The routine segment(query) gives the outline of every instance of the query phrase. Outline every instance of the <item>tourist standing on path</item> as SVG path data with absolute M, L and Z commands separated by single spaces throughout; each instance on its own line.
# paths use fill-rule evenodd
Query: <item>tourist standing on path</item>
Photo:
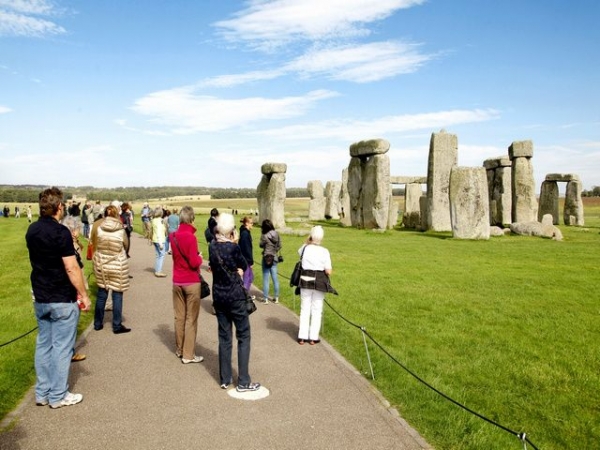
M 238 378 L 237 391 L 242 392 L 259 390 L 260 383 L 252 383 L 249 373 L 249 363 L 251 339 L 250 321 L 246 303 L 246 293 L 243 287 L 241 278 L 247 266 L 246 260 L 242 255 L 239 245 L 234 242 L 235 235 L 234 231 L 235 227 L 234 217 L 230 214 L 224 213 L 219 216 L 217 223 L 215 239 L 210 243 L 209 254 L 209 263 L 213 276 L 212 296 L 218 323 L 220 384 L 222 389 L 227 389 L 233 381 L 232 368 L 232 324 L 235 324 L 238 355 Z
M 68 379 L 72 356 L 77 334 L 77 328 L 80 312 L 77 301 L 79 295 L 83 311 L 89 311 L 91 304 L 85 287 L 83 274 L 77 262 L 71 234 L 59 221 L 64 217 L 63 192 L 55 186 L 41 192 L 39 198 L 40 219 L 29 226 L 26 236 L 26 240 L 32 269 L 31 278 L 35 312 L 38 325 L 38 334 L 36 342 L 35 359 L 36 381 L 35 390 L 36 404 L 42 406 L 49 404 L 51 408 L 73 405 L 82 401 L 83 395 L 69 392 Z
M 131 211 L 131 205 L 127 202 L 123 202 L 120 206 L 121 210 L 120 215 L 120 220 L 126 233 L 128 240 L 128 244 L 126 249 L 126 254 L 128 258 L 130 257 L 129 250 L 130 252 L 131 238 L 131 234 L 133 230 L 133 215 Z
M 253 256 L 253 245 L 251 231 L 253 227 L 253 221 L 252 217 L 246 216 L 241 221 L 242 224 L 239 233 L 239 244 L 242 254 L 246 260 L 248 266 L 246 270 L 244 271 L 243 280 L 244 287 L 249 291 L 254 279 L 253 268 L 254 263 Z
M 195 348 L 197 333 L 198 319 L 200 308 L 200 270 L 203 260 L 198 251 L 198 242 L 195 235 L 196 229 L 193 225 L 195 218 L 194 209 L 189 206 L 184 206 L 181 210 L 178 221 L 179 226 L 170 236 L 173 260 L 173 282 L 172 295 L 173 301 L 176 356 L 182 359 L 182 364 L 197 363 L 202 362 L 204 358 L 195 354 Z
M 75 251 L 75 255 L 80 268 L 84 273 L 84 264 L 81 255 L 83 248 L 79 238 L 80 234 L 80 229 L 79 224 L 75 217 L 71 216 L 68 216 L 63 219 L 62 224 L 70 231 L 72 238 Z M 82 361 L 86 359 L 86 355 L 82 354 L 76 353 L 74 348 L 74 353 L 71 360 L 73 362 L 77 362 Z M 86 278 L 84 276 L 84 280 L 86 292 L 89 288 Z
M 213 208 L 210 212 L 210 216 L 208 220 L 207 227 L 205 231 L 205 240 L 209 245 L 214 239 L 216 234 L 216 230 L 217 220 L 219 216 L 219 212 L 217 208 Z
M 83 234 L 86 239 L 89 239 L 90 233 L 90 217 L 93 222 L 93 217 L 91 213 L 92 209 L 90 201 L 86 201 L 83 207 L 81 216 L 81 220 L 83 224 Z
M 141 213 L 141 217 L 143 228 L 144 233 L 144 237 L 151 242 L 151 238 L 152 228 L 151 226 L 152 212 L 147 201 L 143 206 Z
M 153 212 L 153 217 L 151 221 L 151 227 L 152 243 L 154 244 L 156 255 L 154 269 L 156 277 L 166 277 L 167 275 L 162 272 L 163 265 L 166 252 L 165 246 L 166 244 L 166 228 L 163 219 L 163 211 L 162 207 L 156 207 Z
M 324 236 L 324 229 L 320 226 L 314 226 L 311 231 L 306 243 L 298 250 L 302 263 L 302 270 L 299 284 L 301 300 L 301 305 L 298 342 L 302 346 L 306 340 L 312 345 L 320 342 L 320 332 L 325 292 L 335 292 L 329 282 L 329 276 L 332 272 L 332 265 L 329 251 L 320 245 Z
M 175 232 L 178 228 L 180 224 L 180 219 L 178 209 L 174 208 L 172 213 L 168 215 L 166 223 L 167 229 L 166 250 L 168 254 L 171 254 L 171 248 L 170 235 Z
M 264 219 L 261 225 L 261 234 L 259 246 L 263 249 L 262 256 L 263 291 L 263 303 L 267 304 L 269 300 L 269 278 L 272 278 L 274 290 L 274 303 L 279 303 L 279 298 L 280 288 L 277 271 L 278 258 L 277 255 L 281 248 L 281 239 L 270 219 Z
M 27 206 L 27 218 L 29 223 L 33 222 L 32 221 L 32 211 L 31 206 Z
M 94 329 L 98 331 L 103 329 L 105 305 L 110 291 L 112 291 L 113 314 L 112 327 L 115 334 L 127 333 L 132 330 L 122 324 L 123 293 L 130 287 L 129 266 L 126 250 L 129 244 L 127 236 L 119 217 L 119 211 L 116 206 L 110 205 L 105 209 L 104 218 L 92 227 L 91 239 L 94 249 L 93 260 L 94 272 L 98 289 L 95 308 Z

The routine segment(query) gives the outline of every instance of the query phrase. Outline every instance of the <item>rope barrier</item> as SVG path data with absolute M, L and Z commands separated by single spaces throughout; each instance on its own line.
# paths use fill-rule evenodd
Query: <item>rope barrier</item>
M 25 334 L 24 334 L 5 343 L 1 344 L 0 343 L 0 348 L 10 344 L 19 340 L 25 337 L 35 331 L 38 327 L 37 326 Z
M 455 405 L 483 420 L 517 437 L 523 444 L 524 450 L 527 450 L 527 442 L 535 450 L 539 450 L 527 437 L 526 432 L 517 432 L 506 427 L 480 414 L 457 401 L 439 390 L 424 380 L 399 361 L 366 331 L 366 327 L 358 325 L 347 319 L 339 312 L 326 300 L 324 300 L 325 304 L 340 318 L 347 323 L 361 331 L 366 346 L 365 336 L 369 338 L 379 349 L 393 361 L 413 377 L 424 385 Z M 367 348 L 367 355 L 371 369 L 372 377 L 374 380 L 374 374 L 369 353 Z

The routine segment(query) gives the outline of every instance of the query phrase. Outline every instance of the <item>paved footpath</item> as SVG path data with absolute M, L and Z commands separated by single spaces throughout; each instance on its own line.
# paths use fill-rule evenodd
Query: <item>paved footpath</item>
M 70 381 L 71 390 L 84 396 L 83 403 L 55 410 L 35 406 L 32 390 L 8 420 L 13 424 L 0 438 L 0 450 L 84 449 L 89 450 L 128 449 L 301 449 L 427 449 L 432 448 L 392 410 L 378 392 L 326 342 L 313 346 L 296 344 L 298 317 L 283 305 L 258 305 L 258 311 L 251 316 L 252 344 L 250 371 L 253 380 L 261 383 L 270 393 L 265 399 L 251 400 L 234 398 L 218 386 L 217 323 L 211 312 L 210 298 L 202 300 L 196 349 L 205 359 L 204 363 L 183 365 L 174 354 L 173 315 L 171 297 L 171 256 L 165 257 L 165 270 L 170 277 L 159 279 L 153 275 L 154 250 L 140 235 L 132 236 L 131 289 L 124 294 L 124 324 L 132 329 L 131 334 L 113 335 L 110 324 L 111 313 L 105 314 L 105 328 L 99 332 L 90 327 L 79 339 L 76 350 L 87 355 L 87 360 L 72 365 Z M 234 347 L 234 375 L 237 366 Z

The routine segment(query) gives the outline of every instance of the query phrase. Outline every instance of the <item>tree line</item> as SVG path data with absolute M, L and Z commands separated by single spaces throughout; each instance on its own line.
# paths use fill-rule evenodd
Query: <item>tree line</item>
M 165 186 L 153 187 L 128 187 L 106 188 L 95 188 L 91 186 L 74 187 L 66 186 L 58 186 L 63 192 L 66 199 L 70 199 L 74 196 L 91 200 L 109 200 L 114 199 L 130 201 L 142 201 L 180 196 L 187 196 L 210 195 L 212 199 L 249 198 L 257 198 L 256 188 L 236 188 L 182 187 Z M 44 189 L 48 187 L 44 185 L 0 185 L 0 203 L 37 203 L 39 194 Z M 289 198 L 308 197 L 308 190 L 304 188 L 288 188 L 285 195 Z

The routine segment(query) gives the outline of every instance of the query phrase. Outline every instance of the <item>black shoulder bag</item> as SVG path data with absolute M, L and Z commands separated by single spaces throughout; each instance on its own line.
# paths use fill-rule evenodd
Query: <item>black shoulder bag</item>
M 300 256 L 300 257 L 299 261 L 295 264 L 293 271 L 290 278 L 290 286 L 293 287 L 293 286 L 298 287 L 300 283 L 300 279 L 302 270 L 302 260 L 304 252 L 305 251 L 307 246 L 305 245 Z
M 209 284 L 201 277 L 200 273 L 198 273 L 201 285 L 200 290 L 200 297 L 203 298 L 210 296 L 211 292 Z M 193 269 L 187 258 L 180 248 L 177 240 L 173 233 L 172 238 L 173 236 L 173 241 L 177 247 L 179 252 L 188 265 L 189 267 Z

